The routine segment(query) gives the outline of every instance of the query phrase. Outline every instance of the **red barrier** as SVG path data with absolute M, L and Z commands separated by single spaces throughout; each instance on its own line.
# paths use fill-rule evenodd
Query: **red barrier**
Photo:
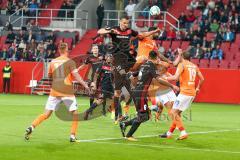
M 199 94 L 196 98 L 196 102 L 202 102 L 221 103 L 240 104 L 240 70 L 228 70 L 208 69 L 201 69 L 205 79 L 205 81 Z
M 229 70 L 207 69 L 201 69 L 202 72 L 205 78 L 205 81 L 200 92 L 195 101 L 198 102 L 221 103 L 240 104 L 240 70 Z M 24 93 L 25 89 L 32 77 L 32 70 L 37 63 L 35 62 L 12 62 L 11 65 L 13 69 L 13 75 L 11 81 L 11 93 Z M 0 61 L 0 71 L 4 67 L 6 63 L 4 61 Z M 0 80 L 0 93 L 2 90 L 2 80 Z M 81 76 L 83 73 L 87 72 L 87 68 L 85 68 L 82 72 Z M 41 80 L 41 73 L 38 77 L 37 75 L 37 80 Z M 41 68 L 43 67 L 42 63 L 39 67 Z M 2 77 L 2 73 L 1 71 L 0 76 L 1 77 Z
M 11 64 L 13 72 L 12 71 L 11 85 L 10 92 L 13 93 L 21 93 L 21 94 L 25 92 L 25 89 L 27 92 L 27 90 L 26 86 L 30 84 L 29 83 L 32 78 L 32 71 L 35 66 L 36 66 L 37 62 L 11 62 Z M 0 76 L 1 77 L 0 84 L 0 92 L 2 92 L 3 88 L 2 74 L 2 70 L 6 63 L 5 61 L 0 61 L 0 71 L 1 69 Z M 34 78 L 37 80 L 41 80 L 42 76 L 42 74 L 40 74 Z M 42 62 L 38 67 L 37 71 L 38 70 L 42 71 L 43 67 L 43 66 Z M 29 88 L 28 91 L 29 93 Z

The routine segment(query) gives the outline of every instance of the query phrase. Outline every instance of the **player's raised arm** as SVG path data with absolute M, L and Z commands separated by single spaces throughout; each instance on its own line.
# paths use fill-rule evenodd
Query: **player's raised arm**
M 173 63 L 174 66 L 176 66 L 180 63 L 181 57 L 182 59 L 183 50 L 178 48 L 177 51 L 178 51 L 178 55 L 174 62 Z
M 172 84 L 160 77 L 158 77 L 156 78 L 159 83 L 166 86 L 171 87 L 173 90 L 178 92 L 179 91 L 179 87 L 176 86 Z
M 197 73 L 198 78 L 199 76 L 199 82 L 197 87 L 196 90 L 197 94 L 199 92 L 202 85 L 205 79 L 204 78 L 200 70 L 198 68 Z
M 182 73 L 184 68 L 183 64 L 179 64 L 176 72 L 174 75 L 167 77 L 166 78 L 167 81 L 175 81 L 179 80 L 179 78 L 181 74 Z
M 87 84 L 82 78 L 79 74 L 78 71 L 78 69 L 74 68 L 75 69 L 71 69 L 71 73 L 78 82 L 89 92 L 90 92 L 90 90 Z
M 137 37 L 140 39 L 145 39 L 143 38 L 148 37 L 152 35 L 161 31 L 158 27 L 156 30 L 151 31 L 147 32 L 143 32 L 138 35 Z

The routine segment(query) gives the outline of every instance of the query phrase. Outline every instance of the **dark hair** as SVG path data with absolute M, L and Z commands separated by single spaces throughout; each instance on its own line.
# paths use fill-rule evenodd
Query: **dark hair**
M 191 56 L 190 52 L 186 51 L 184 52 L 183 53 L 183 58 L 187 60 L 190 60 Z
M 149 56 L 149 58 L 153 60 L 157 59 L 157 53 L 154 51 L 150 51 Z
M 126 19 L 127 20 L 129 20 L 129 17 L 125 15 L 123 16 L 122 17 L 121 15 L 120 20 Z
M 151 27 L 147 30 L 150 31 L 148 32 L 156 30 L 158 28 L 156 27 Z

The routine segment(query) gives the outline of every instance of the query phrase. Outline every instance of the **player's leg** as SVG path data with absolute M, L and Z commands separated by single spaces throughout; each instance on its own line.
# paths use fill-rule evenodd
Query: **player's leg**
M 121 116 L 121 110 L 122 112 L 121 108 L 120 101 L 121 90 L 115 90 L 114 95 L 114 101 L 115 115 L 115 124 L 118 124 L 118 120 Z
M 96 99 L 92 104 L 89 109 L 86 110 L 84 116 L 84 120 L 88 120 L 89 114 L 93 112 L 96 107 L 97 109 L 97 106 L 101 105 L 103 102 L 103 100 L 101 96 L 100 98 Z
M 71 97 L 63 97 L 62 100 L 65 105 L 68 109 L 69 111 L 72 115 L 72 122 L 70 134 L 70 142 L 77 142 L 76 133 L 77 135 L 78 121 L 78 107 L 77 102 L 75 96 Z
M 45 120 L 49 118 L 54 110 L 57 108 L 61 101 L 62 100 L 56 97 L 49 96 L 49 97 L 46 104 L 45 111 L 44 113 L 40 115 L 32 122 L 31 126 L 26 129 L 25 138 L 27 141 L 29 138 L 29 137 L 32 133 L 34 129 L 38 126 Z

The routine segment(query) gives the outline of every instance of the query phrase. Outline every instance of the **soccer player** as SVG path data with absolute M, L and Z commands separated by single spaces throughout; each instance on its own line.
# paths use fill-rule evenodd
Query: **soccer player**
M 91 82 L 95 81 L 94 80 L 94 76 L 97 69 L 102 63 L 103 57 L 99 52 L 99 48 L 97 44 L 93 44 L 91 49 L 91 53 L 90 54 L 85 61 L 84 64 L 79 67 L 78 70 L 80 70 L 86 66 L 86 65 L 91 64 Z M 94 101 L 94 96 L 92 95 L 90 95 L 90 107 Z
M 89 109 L 85 112 L 85 116 L 84 119 L 87 120 L 90 113 L 98 106 L 102 104 L 103 106 L 102 113 L 105 117 L 106 113 L 106 105 L 107 99 L 112 99 L 113 97 L 114 88 L 113 85 L 113 70 L 112 63 L 113 59 L 111 54 L 107 54 L 105 57 L 106 61 L 103 61 L 101 65 L 96 69 L 96 72 L 94 77 L 94 81 L 92 85 L 93 89 L 93 90 L 97 90 L 96 92 L 97 98 L 95 102 L 93 102 Z
M 160 29 L 156 27 L 150 27 L 148 31 L 149 32 L 140 33 L 138 36 L 138 41 L 139 39 L 138 46 L 138 50 L 136 60 L 137 61 L 133 67 L 132 70 L 135 70 L 148 59 L 148 58 L 150 51 L 153 51 L 158 52 L 158 47 L 156 41 L 159 35 Z M 171 62 L 161 54 L 158 54 L 158 57 L 162 60 L 166 62 Z
M 133 91 L 133 98 L 135 105 L 137 113 L 137 117 L 125 122 L 121 122 L 120 124 L 120 128 L 123 136 L 125 137 L 125 133 L 126 127 L 131 125 L 131 127 L 129 131 L 126 136 L 126 139 L 132 141 L 137 141 L 135 140 L 137 139 L 133 138 L 133 135 L 140 125 L 142 123 L 148 120 L 149 120 L 149 113 L 147 97 L 148 93 L 148 89 L 151 83 L 152 79 L 156 79 L 162 84 L 170 87 L 176 90 L 180 89 L 179 88 L 164 80 L 159 77 L 156 70 L 156 64 L 158 64 L 158 59 L 157 54 L 155 51 L 151 51 L 149 55 L 149 57 L 148 61 L 144 63 L 141 67 L 139 72 L 136 73 L 138 74 L 133 74 L 133 76 L 138 76 L 138 81 L 136 86 L 134 90 Z
M 130 54 L 130 45 L 131 39 L 138 36 L 138 32 L 135 31 L 129 28 L 129 18 L 127 17 L 121 17 L 120 20 L 120 24 L 121 25 L 110 28 L 111 27 L 105 28 L 103 28 L 98 31 L 98 34 L 110 34 L 112 38 L 113 47 L 111 51 L 108 51 L 108 53 L 112 53 L 114 58 L 114 60 L 113 64 L 115 68 L 114 73 L 114 83 L 115 87 L 114 96 L 114 107 L 116 112 L 115 117 L 115 123 L 119 122 L 118 121 L 118 118 L 121 117 L 120 106 L 120 100 L 121 90 L 124 85 L 130 94 L 131 94 L 131 90 L 130 81 L 126 78 L 126 74 L 136 61 L 134 57 Z
M 49 78 L 52 78 L 52 85 L 50 93 L 50 95 L 46 104 L 45 111 L 44 113 L 40 115 L 32 122 L 31 126 L 26 129 L 25 140 L 29 140 L 30 136 L 35 128 L 41 123 L 45 120 L 49 118 L 53 112 L 53 111 L 57 110 L 61 102 L 63 102 L 67 107 L 72 115 L 73 119 L 70 136 L 70 142 L 77 142 L 76 135 L 78 125 L 78 121 L 77 102 L 74 93 L 72 82 L 74 78 L 82 85 L 83 85 L 88 92 L 89 92 L 89 88 L 87 84 L 83 80 L 79 74 L 77 69 L 76 66 L 75 62 L 68 57 L 69 53 L 68 52 L 68 45 L 65 43 L 61 43 L 59 49 L 60 53 L 60 57 L 53 59 L 50 65 L 48 73 Z
M 163 107 L 166 107 L 168 111 L 168 115 L 171 116 L 171 110 L 174 102 L 176 98 L 176 94 L 174 92 L 170 87 L 163 85 L 156 80 L 153 80 L 149 88 L 149 96 L 151 100 L 154 105 L 151 108 L 152 111 L 156 111 L 156 120 L 159 120 L 159 118 L 163 110 Z M 167 76 L 170 76 L 171 74 L 167 72 L 168 64 L 165 64 L 165 66 L 163 65 L 158 65 L 157 68 L 158 74 L 163 78 Z M 163 61 L 162 63 L 164 63 Z
M 183 140 L 188 138 L 188 136 L 187 132 L 186 132 L 182 121 L 181 114 L 183 112 L 190 107 L 197 93 L 199 92 L 202 85 L 204 81 L 204 78 L 198 67 L 194 64 L 189 61 L 190 59 L 190 54 L 191 53 L 187 52 L 179 53 L 180 61 L 178 65 L 176 73 L 172 76 L 166 77 L 166 80 L 171 81 L 175 81 L 179 80 L 180 82 L 180 93 L 177 97 L 176 100 L 173 105 L 172 113 L 172 117 L 173 121 L 171 126 L 168 132 L 162 135 L 160 135 L 160 137 L 165 138 L 171 138 L 173 133 L 176 128 L 177 127 L 180 131 L 181 132 L 179 138 L 178 136 L 178 140 Z M 197 86 L 196 88 L 196 82 L 195 82 L 197 77 L 199 78 L 199 82 Z

